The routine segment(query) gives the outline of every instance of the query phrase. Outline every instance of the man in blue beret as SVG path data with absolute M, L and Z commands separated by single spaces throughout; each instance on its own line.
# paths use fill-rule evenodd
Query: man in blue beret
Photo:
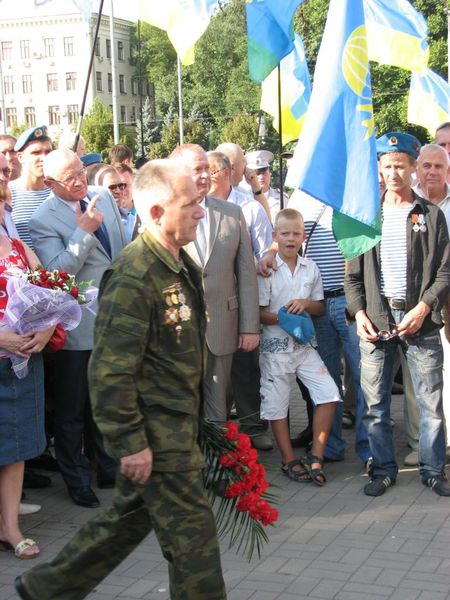
M 21 164 L 22 168 L 20 177 L 9 183 L 13 210 L 12 216 L 21 240 L 33 247 L 29 231 L 29 220 L 35 211 L 47 198 L 51 191 L 44 182 L 43 165 L 43 158 L 52 151 L 52 141 L 48 134 L 48 128 L 44 125 L 32 127 L 22 133 L 15 144 L 14 149 Z
M 363 489 L 367 496 L 380 496 L 396 482 L 398 469 L 395 457 L 390 416 L 391 387 L 394 356 L 399 346 L 404 354 L 409 368 L 420 413 L 419 436 L 419 470 L 422 482 L 441 496 L 450 496 L 450 491 L 445 474 L 446 452 L 442 400 L 443 378 L 442 374 L 443 354 L 439 331 L 442 326 L 441 309 L 446 302 L 450 286 L 450 250 L 447 226 L 444 214 L 437 206 L 417 195 L 411 188 L 411 182 L 420 148 L 420 142 L 410 134 L 393 131 L 382 136 L 376 141 L 380 172 L 386 185 L 386 190 L 382 198 L 382 225 L 381 240 L 373 249 L 348 262 L 345 286 L 348 312 L 356 321 L 361 353 L 361 383 L 366 403 L 364 419 L 367 426 L 369 443 L 373 461 L 369 471 L 370 481 Z

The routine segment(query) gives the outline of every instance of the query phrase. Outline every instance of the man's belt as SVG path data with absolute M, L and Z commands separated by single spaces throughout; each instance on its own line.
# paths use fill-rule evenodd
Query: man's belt
M 398 310 L 405 310 L 406 305 L 405 300 L 398 299 L 386 298 L 386 300 L 391 309 Z
M 338 297 L 344 295 L 344 288 L 339 288 L 337 289 L 324 291 L 324 297 L 327 298 L 331 298 Z

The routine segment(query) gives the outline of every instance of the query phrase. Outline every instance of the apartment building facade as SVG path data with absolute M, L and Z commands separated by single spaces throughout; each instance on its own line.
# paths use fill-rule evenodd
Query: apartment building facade
M 93 13 L 89 22 L 80 14 L 74 13 L 64 15 L 24 17 L 0 20 L 0 132 L 7 132 L 16 125 L 32 125 L 48 124 L 55 135 L 61 128 L 74 127 L 79 115 L 98 15 Z M 111 41 L 109 16 L 101 16 L 99 34 L 95 47 L 95 55 L 86 102 L 86 113 L 97 95 L 105 105 L 112 106 L 113 76 L 116 80 L 118 123 L 134 125 L 139 114 L 140 96 L 140 86 L 134 76 L 135 69 L 131 63 L 130 31 L 133 23 L 122 19 L 114 18 L 114 49 Z M 113 73 L 111 57 L 113 49 L 115 54 L 116 72 Z M 147 96 L 147 84 L 142 93 Z

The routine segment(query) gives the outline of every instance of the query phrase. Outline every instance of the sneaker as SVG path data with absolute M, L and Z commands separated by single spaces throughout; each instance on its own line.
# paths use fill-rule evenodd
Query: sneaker
M 414 467 L 419 465 L 419 461 L 418 450 L 412 450 L 404 459 L 403 464 L 406 466 Z
M 345 429 L 352 429 L 355 423 L 355 417 L 352 412 L 348 410 L 344 410 L 342 414 L 342 427 Z
M 21 502 L 19 506 L 19 515 L 23 516 L 33 514 L 40 511 L 41 509 L 41 505 L 35 504 L 23 503 Z
M 373 477 L 369 483 L 364 486 L 364 494 L 370 496 L 374 496 L 374 497 L 383 495 L 388 487 L 395 485 L 395 479 L 392 479 L 388 476 L 379 475 Z
M 421 481 L 426 486 L 430 487 L 434 492 L 440 496 L 446 496 L 446 497 L 450 496 L 450 486 L 446 485 L 447 481 L 447 477 L 443 474 L 441 475 L 433 476 Z

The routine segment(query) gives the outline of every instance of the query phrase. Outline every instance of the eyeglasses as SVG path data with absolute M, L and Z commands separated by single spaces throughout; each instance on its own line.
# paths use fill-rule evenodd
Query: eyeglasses
M 378 339 L 381 341 L 388 341 L 394 338 L 399 336 L 399 334 L 395 326 L 395 324 L 391 324 L 395 327 L 391 330 L 380 330 L 378 333 Z
M 84 166 L 79 172 L 73 175 L 71 175 L 67 177 L 62 180 L 58 180 L 50 178 L 49 180 L 63 185 L 68 185 L 70 186 L 75 184 L 78 180 L 82 179 L 84 180 L 86 176 L 87 170 Z
M 211 170 L 210 175 L 213 176 L 221 172 L 222 171 L 226 170 L 226 168 L 220 168 L 222 169 L 218 169 L 214 171 L 212 171 Z
M 127 187 L 128 184 L 124 182 L 121 183 L 113 184 L 112 184 L 108 186 L 108 189 L 112 192 L 116 191 L 117 190 L 124 191 Z
M 5 168 L 1 168 L 0 171 L 3 175 L 5 178 L 9 178 L 12 172 L 12 170 L 10 168 L 6 167 Z

